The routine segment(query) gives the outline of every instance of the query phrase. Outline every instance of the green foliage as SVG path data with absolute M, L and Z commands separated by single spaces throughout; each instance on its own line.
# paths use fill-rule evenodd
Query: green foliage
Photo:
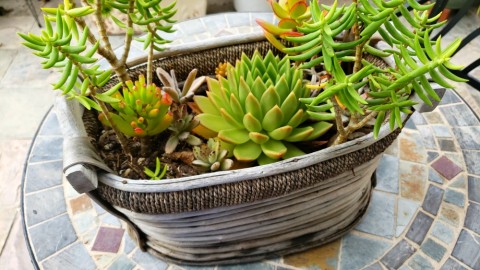
M 433 29 L 440 27 L 444 23 L 435 23 L 438 17 L 428 18 L 429 10 L 433 4 L 421 5 L 413 0 L 359 0 L 358 3 L 353 3 L 339 7 L 336 0 L 332 6 L 319 5 L 317 1 L 311 1 L 309 17 L 304 19 L 301 25 L 291 25 L 291 29 L 283 29 L 280 35 L 277 30 L 281 25 L 275 26 L 259 20 L 259 24 L 265 29 L 267 38 L 279 49 L 288 54 L 290 59 L 299 63 L 300 67 L 305 69 L 322 67 L 331 77 L 324 85 L 317 87 L 323 90 L 318 96 L 301 100 L 309 105 L 310 110 L 333 98 L 351 115 L 355 115 L 356 119 L 367 116 L 373 111 L 378 114 L 374 130 L 376 137 L 384 119 L 389 119 L 391 128 L 397 125 L 402 126 L 400 113 L 411 113 L 410 109 L 414 102 L 407 100 L 413 89 L 426 104 L 431 104 L 430 98 L 440 100 L 430 85 L 429 78 L 446 88 L 453 88 L 444 78 L 456 81 L 465 81 L 448 70 L 462 68 L 451 64 L 450 58 L 461 43 L 459 38 L 442 50 L 441 38 L 430 42 L 430 34 Z M 397 67 L 377 67 L 367 61 L 367 54 L 382 57 L 392 56 Z M 375 48 L 371 42 L 373 35 L 379 35 L 392 47 L 382 51 Z M 355 65 L 353 72 L 345 72 L 345 66 L 339 63 L 351 63 Z M 409 4 L 413 9 L 413 14 L 406 9 L 405 4 Z M 398 18 L 398 13 L 404 16 L 407 25 Z M 300 4 L 304 0 L 292 0 Z M 277 9 L 272 2 L 272 9 Z M 276 12 L 280 19 L 285 19 Z M 288 48 L 284 44 L 291 44 Z
M 218 80 L 211 78 L 207 79 L 208 87 L 207 96 L 195 96 L 194 101 L 202 112 L 197 117 L 202 125 L 209 129 L 218 133 L 218 138 L 223 141 L 234 145 L 233 153 L 236 159 L 243 161 L 252 161 L 257 160 L 261 163 L 268 163 L 279 159 L 301 154 L 302 152 L 291 143 L 316 139 L 331 128 L 332 124 L 324 121 L 307 123 L 309 116 L 306 112 L 306 106 L 297 99 L 310 97 L 310 92 L 302 81 L 303 75 L 301 70 L 291 67 L 290 62 L 287 58 L 280 59 L 269 52 L 264 58 L 256 51 L 251 59 L 244 54 L 234 67 L 229 64 L 227 68 L 227 78 L 218 77 Z M 327 106 L 323 109 L 327 111 L 332 108 Z
M 163 165 L 163 169 L 159 158 L 157 156 L 156 161 L 156 166 L 155 171 L 153 171 L 146 167 L 144 167 L 144 172 L 149 178 L 150 176 L 150 180 L 161 180 L 165 176 L 168 169 L 168 165 Z
M 117 112 L 110 112 L 110 116 L 113 122 L 122 133 L 130 137 L 141 137 L 157 135 L 167 129 L 172 121 L 172 114 L 168 111 L 172 101 L 169 95 L 154 84 L 146 85 L 144 76 L 140 74 L 139 80 L 134 83 L 131 81 L 127 81 L 122 93 L 118 92 L 100 94 L 109 97 L 102 101 L 109 103 Z M 101 113 L 98 117 L 104 125 L 110 126 L 105 114 Z
M 173 33 L 172 25 L 175 21 L 171 18 L 176 14 L 175 2 L 165 7 L 161 7 L 162 0 L 135 0 L 135 8 L 134 12 L 128 14 L 134 23 L 139 26 L 147 33 L 144 37 L 135 39 L 144 43 L 144 49 L 152 45 L 155 50 L 160 51 L 164 49 L 161 46 L 172 41 L 164 39 L 159 33 Z
M 212 138 L 208 140 L 207 145 L 203 147 L 195 146 L 193 150 L 193 153 L 196 159 L 192 164 L 202 167 L 209 171 L 228 170 L 232 167 L 233 163 L 231 159 L 227 158 L 228 150 L 221 148 L 221 144 L 219 140 Z

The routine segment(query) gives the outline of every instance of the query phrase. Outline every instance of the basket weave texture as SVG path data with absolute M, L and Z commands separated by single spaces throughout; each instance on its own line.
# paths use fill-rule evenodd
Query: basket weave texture
M 205 210 L 220 207 L 230 206 L 254 202 L 288 194 L 292 192 L 310 187 L 338 174 L 351 170 L 381 154 L 397 137 L 401 130 L 397 129 L 387 136 L 371 145 L 349 154 L 338 156 L 317 164 L 297 170 L 265 177 L 224 184 L 173 192 L 130 192 L 119 190 L 104 184 L 100 181 L 97 192 L 105 200 L 113 205 L 138 213 L 155 214 L 169 214 Z M 244 53 L 250 56 L 257 50 L 264 53 L 272 49 L 276 54 L 280 54 L 266 41 L 259 41 L 217 48 L 159 59 L 155 60 L 155 67 L 161 67 L 168 71 L 174 68 L 178 79 L 184 79 L 192 69 L 197 68 L 199 75 L 211 75 L 218 63 L 226 61 L 233 63 Z M 146 65 L 140 65 L 129 69 L 130 75 L 133 80 L 146 71 Z M 87 133 L 91 129 L 89 123 L 86 124 Z M 113 79 L 109 85 L 115 84 L 117 80 Z M 155 83 L 160 84 L 157 77 Z

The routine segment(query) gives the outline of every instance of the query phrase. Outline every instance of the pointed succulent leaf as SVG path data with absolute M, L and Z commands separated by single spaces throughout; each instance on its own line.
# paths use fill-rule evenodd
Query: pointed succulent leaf
M 258 132 L 250 132 L 249 134 L 249 138 L 254 142 L 257 144 L 262 144 L 266 142 L 270 139 L 268 135 Z
M 287 125 L 276 129 L 268 133 L 271 138 L 275 140 L 283 140 L 288 137 L 291 133 L 293 129 L 292 127 Z
M 272 131 L 281 126 L 281 125 L 283 121 L 283 114 L 279 106 L 275 105 L 272 109 L 268 111 L 262 121 L 262 127 L 267 131 Z
M 265 143 L 261 145 L 262 152 L 267 156 L 273 159 L 279 159 L 283 157 L 286 154 L 287 150 L 286 146 L 280 141 L 274 140 L 270 140 Z
M 304 141 L 308 139 L 313 133 L 314 132 L 314 128 L 310 126 L 306 126 L 308 127 L 296 128 L 291 132 L 291 134 L 284 140 L 290 142 L 295 142 Z
M 253 132 L 259 132 L 262 130 L 262 126 L 260 121 L 254 117 L 251 113 L 246 113 L 243 119 L 243 124 L 248 131 Z

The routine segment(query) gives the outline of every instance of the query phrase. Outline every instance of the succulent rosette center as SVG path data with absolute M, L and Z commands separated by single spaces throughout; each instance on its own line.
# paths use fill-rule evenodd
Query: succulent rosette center
M 207 79 L 208 89 L 206 96 L 195 96 L 194 100 L 202 112 L 197 116 L 202 125 L 218 134 L 219 139 L 234 146 L 233 153 L 236 159 L 240 161 L 252 161 L 257 160 L 261 164 L 272 162 L 280 159 L 305 154 L 292 143 L 313 140 L 326 133 L 333 125 L 325 121 L 315 122 L 310 121 L 304 105 L 298 99 L 310 97 L 310 91 L 304 84 L 302 71 L 291 66 L 290 61 L 286 58 L 281 59 L 270 51 L 264 58 L 257 52 L 250 58 L 244 54 L 235 66 L 228 64 L 226 78 L 219 76 L 215 79 L 211 78 Z

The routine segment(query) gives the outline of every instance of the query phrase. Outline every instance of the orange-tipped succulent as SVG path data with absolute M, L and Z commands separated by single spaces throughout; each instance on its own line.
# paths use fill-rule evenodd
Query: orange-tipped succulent
M 265 31 L 265 36 L 274 46 L 280 50 L 284 50 L 284 47 L 280 41 L 275 37 L 278 36 L 282 37 L 289 36 L 301 36 L 304 34 L 296 30 L 299 27 L 307 20 L 311 18 L 309 6 L 306 0 L 284 0 L 276 1 L 270 0 L 271 7 L 275 15 L 279 20 L 277 25 L 268 22 L 260 19 L 255 20 Z
M 173 99 L 154 84 L 146 85 L 144 76 L 140 74 L 139 80 L 134 82 L 130 81 L 125 82 L 127 87 L 123 87 L 123 95 L 118 92 L 111 96 L 119 101 L 109 103 L 118 113 L 109 113 L 114 123 L 121 132 L 130 137 L 140 137 L 157 135 L 167 129 L 172 121 L 172 116 L 169 109 Z M 98 117 L 104 125 L 111 126 L 103 113 Z

